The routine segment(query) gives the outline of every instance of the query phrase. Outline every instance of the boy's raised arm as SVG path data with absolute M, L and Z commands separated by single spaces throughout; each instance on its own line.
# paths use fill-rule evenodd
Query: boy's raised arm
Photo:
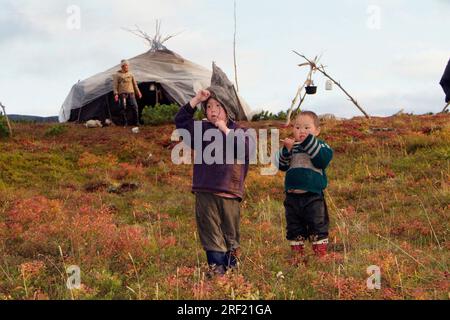
M 332 159 L 333 155 L 333 150 L 325 143 L 317 139 L 317 138 L 310 134 L 301 144 L 304 149 L 311 157 L 311 161 L 314 166 L 319 169 L 325 169 L 328 165 Z
M 287 171 L 289 169 L 292 157 L 292 151 L 289 151 L 285 146 L 281 149 L 280 149 L 276 155 L 276 158 L 278 165 L 279 170 L 283 171 Z
M 202 102 L 206 101 L 210 95 L 209 91 L 205 90 L 200 90 L 195 97 L 191 99 L 189 103 L 182 107 L 175 117 L 175 123 L 177 129 L 184 129 L 188 130 L 193 137 L 194 131 L 194 115 L 196 108 L 196 106 Z

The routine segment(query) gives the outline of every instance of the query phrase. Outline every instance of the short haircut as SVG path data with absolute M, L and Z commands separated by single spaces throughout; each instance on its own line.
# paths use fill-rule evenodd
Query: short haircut
M 308 116 L 312 118 L 315 126 L 318 128 L 320 127 L 320 120 L 316 113 L 312 111 L 302 111 L 297 114 L 295 119 L 297 119 L 302 116 Z

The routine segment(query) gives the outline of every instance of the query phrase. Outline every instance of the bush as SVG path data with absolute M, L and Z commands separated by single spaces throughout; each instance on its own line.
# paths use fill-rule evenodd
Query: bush
M 205 116 L 202 110 L 201 109 L 197 109 L 194 115 L 194 119 L 197 121 L 200 121 L 204 119 L 205 117 Z
M 177 104 L 163 105 L 158 104 L 153 107 L 151 106 L 147 106 L 143 109 L 141 118 L 145 125 L 156 125 L 172 123 L 174 122 L 175 115 L 179 112 L 179 107 Z
M 45 136 L 48 137 L 53 137 L 58 136 L 66 132 L 67 130 L 66 126 L 62 125 L 53 125 L 45 131 Z
M 286 120 L 287 117 L 287 113 L 283 111 L 281 111 L 277 114 L 273 114 L 272 112 L 267 111 L 263 111 L 257 114 L 256 114 L 252 117 L 252 121 L 256 121 L 273 120 Z
M 9 137 L 9 130 L 6 122 L 6 118 L 2 115 L 0 113 L 0 139 Z

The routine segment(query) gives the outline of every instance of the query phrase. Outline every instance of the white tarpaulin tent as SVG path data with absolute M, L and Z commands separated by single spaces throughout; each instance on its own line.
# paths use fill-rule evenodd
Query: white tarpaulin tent
M 199 89 L 206 88 L 211 84 L 212 71 L 187 60 L 169 50 L 158 50 L 148 52 L 128 60 L 130 64 L 130 70 L 134 75 L 143 95 L 143 99 L 137 100 L 141 111 L 145 105 L 153 105 L 157 103 L 175 103 L 181 106 L 190 100 Z M 59 116 L 59 122 L 77 121 L 82 122 L 93 119 L 102 120 L 120 118 L 120 112 L 113 96 L 113 76 L 120 68 L 120 64 L 75 84 L 68 95 L 63 104 Z M 250 110 L 245 102 L 240 98 L 242 107 L 246 116 L 249 117 Z

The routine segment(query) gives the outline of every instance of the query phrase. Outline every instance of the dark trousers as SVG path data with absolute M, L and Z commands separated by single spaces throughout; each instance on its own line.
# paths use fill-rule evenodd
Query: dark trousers
M 328 237 L 329 225 L 329 219 L 327 207 L 323 194 L 317 194 L 309 192 L 304 194 L 300 194 L 286 193 L 286 198 L 284 202 L 287 225 L 287 240 L 292 241 L 303 241 L 308 239 L 311 241 L 317 241 L 329 238 Z
M 130 125 L 134 126 L 138 126 L 139 124 L 139 110 L 135 95 L 130 93 L 131 94 L 123 94 L 119 95 L 119 105 L 123 119 L 124 125 L 126 126 Z

